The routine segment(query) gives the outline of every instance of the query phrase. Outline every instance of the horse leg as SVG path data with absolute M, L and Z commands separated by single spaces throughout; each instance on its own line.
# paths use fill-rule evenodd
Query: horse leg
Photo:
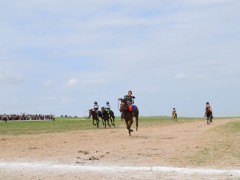
M 111 126 L 109 123 L 109 119 L 107 121 L 110 128 Z
M 115 126 L 112 116 L 109 117 L 109 118 L 111 122 L 111 123 L 115 128 Z
M 97 124 L 97 128 L 99 128 L 99 119 L 97 118 L 96 120 Z
M 131 130 L 129 129 L 128 128 L 129 136 L 131 136 Z
M 210 118 L 211 117 L 207 116 L 207 124 L 210 124 Z
M 138 129 L 138 114 L 136 117 L 136 132 Z
M 210 122 L 212 122 L 213 117 L 211 113 L 210 118 Z
M 126 119 L 125 118 L 126 128 L 128 128 L 128 120 Z
M 130 120 L 129 120 L 127 125 L 128 133 L 129 131 L 129 136 L 131 136 L 131 132 L 132 132 L 134 131 L 130 128 L 131 126 Z
M 102 123 L 104 127 L 105 125 L 105 123 L 103 118 L 102 117 Z
M 113 116 L 112 119 L 112 124 L 115 128 L 115 120 Z
M 92 124 L 95 125 L 96 125 L 94 122 L 94 117 L 93 120 Z
M 123 114 L 121 114 L 121 121 L 124 119 Z
M 133 118 L 130 118 L 129 122 L 128 120 L 128 128 L 132 133 L 133 131 L 131 128 L 131 127 L 133 123 Z

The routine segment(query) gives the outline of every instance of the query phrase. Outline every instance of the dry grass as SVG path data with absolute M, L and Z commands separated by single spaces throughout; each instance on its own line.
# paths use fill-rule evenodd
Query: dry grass
M 221 126 L 219 126 L 210 130 L 209 131 L 204 133 L 201 140 L 199 140 L 199 147 L 196 148 L 196 152 L 188 158 L 190 163 L 195 166 L 211 166 L 218 167 L 216 166 L 235 167 L 239 167 L 240 165 L 240 123 L 238 120 L 237 122 L 233 121 L 228 123 Z

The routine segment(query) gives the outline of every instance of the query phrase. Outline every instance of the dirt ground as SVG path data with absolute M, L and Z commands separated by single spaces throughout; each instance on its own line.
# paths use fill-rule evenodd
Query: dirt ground
M 199 179 L 240 179 L 240 156 L 233 156 L 225 152 L 227 151 L 226 147 L 220 145 L 226 141 L 226 138 L 213 133 L 211 129 L 232 121 L 239 121 L 240 119 L 223 119 L 214 121 L 211 125 L 207 125 L 205 121 L 199 121 L 188 123 L 181 123 L 164 125 L 155 125 L 141 126 L 140 122 L 138 131 L 134 131 L 130 137 L 122 122 L 121 127 L 81 131 L 75 131 L 64 133 L 57 133 L 34 135 L 0 136 L 0 175 L 1 179 L 97 179 Z M 213 154 L 207 149 L 222 147 L 222 154 Z M 201 157 L 203 151 L 206 151 L 207 158 Z M 237 153 L 239 153 L 240 145 L 239 142 Z M 218 146 L 212 146 L 213 143 Z

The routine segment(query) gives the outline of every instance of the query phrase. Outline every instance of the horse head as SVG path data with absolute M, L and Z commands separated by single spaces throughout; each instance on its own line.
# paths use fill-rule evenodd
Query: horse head
M 89 118 L 92 114 L 92 109 L 89 109 Z
M 126 101 L 121 101 L 120 105 L 120 109 L 121 113 L 123 111 L 129 110 L 128 109 Z
M 101 107 L 101 112 L 104 113 L 105 109 L 104 107 Z

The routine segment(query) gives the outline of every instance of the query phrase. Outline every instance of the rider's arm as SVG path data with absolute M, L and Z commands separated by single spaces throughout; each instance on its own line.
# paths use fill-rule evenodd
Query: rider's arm
M 134 102 L 135 96 L 132 96 L 132 104 L 134 104 Z

